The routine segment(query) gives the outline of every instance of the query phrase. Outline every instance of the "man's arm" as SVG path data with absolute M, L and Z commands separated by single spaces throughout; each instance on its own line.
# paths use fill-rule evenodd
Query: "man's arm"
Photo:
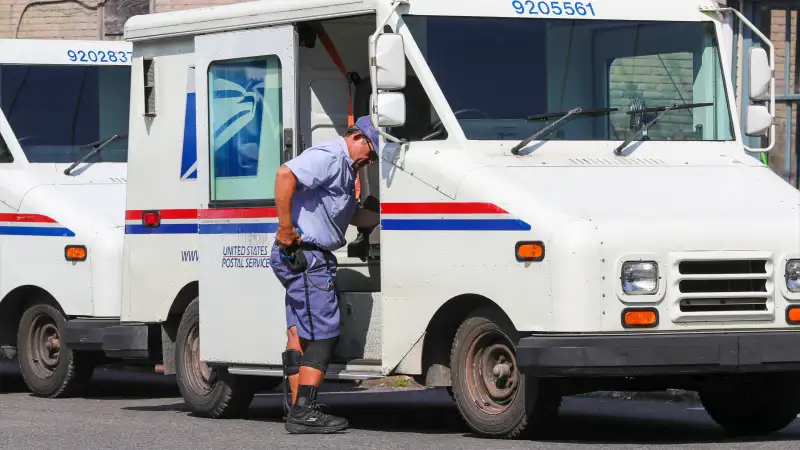
M 297 179 L 293 172 L 286 165 L 282 165 L 277 172 L 275 186 L 275 199 L 278 218 L 278 229 L 276 237 L 280 245 L 287 247 L 296 241 L 300 241 L 300 237 L 292 223 L 292 199 L 296 189 Z

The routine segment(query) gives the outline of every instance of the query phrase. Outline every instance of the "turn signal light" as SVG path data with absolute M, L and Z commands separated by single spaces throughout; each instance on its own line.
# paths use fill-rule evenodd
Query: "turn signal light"
M 515 253 L 517 261 L 525 262 L 530 261 L 539 261 L 543 260 L 545 252 L 544 245 L 541 241 L 532 241 L 530 242 L 519 242 L 516 244 Z
M 646 309 L 627 309 L 623 311 L 623 328 L 650 328 L 658 325 L 658 311 L 654 308 L 648 308 Z
M 791 306 L 787 308 L 786 319 L 787 323 L 791 325 L 796 325 L 800 324 L 800 306 Z
M 85 246 L 65 246 L 65 257 L 67 261 L 82 261 L 86 260 L 87 256 L 87 250 Z

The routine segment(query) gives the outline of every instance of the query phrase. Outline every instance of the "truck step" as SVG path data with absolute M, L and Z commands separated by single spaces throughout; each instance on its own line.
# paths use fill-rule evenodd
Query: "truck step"
M 357 381 L 383 378 L 385 376 L 381 372 L 381 368 L 380 361 L 368 361 L 373 364 L 363 364 L 366 360 L 360 360 L 358 365 L 351 362 L 344 364 L 331 364 L 326 374 L 326 379 Z M 239 375 L 283 377 L 283 371 L 281 366 L 232 366 L 228 368 L 228 373 Z

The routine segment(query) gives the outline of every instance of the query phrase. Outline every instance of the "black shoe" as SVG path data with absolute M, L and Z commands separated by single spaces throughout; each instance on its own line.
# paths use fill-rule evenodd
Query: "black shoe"
M 323 405 L 313 402 L 305 407 L 294 406 L 288 415 L 285 427 L 287 431 L 293 434 L 320 434 L 331 433 L 341 431 L 348 427 L 348 422 L 346 419 L 333 416 L 325 413 L 320 410 Z

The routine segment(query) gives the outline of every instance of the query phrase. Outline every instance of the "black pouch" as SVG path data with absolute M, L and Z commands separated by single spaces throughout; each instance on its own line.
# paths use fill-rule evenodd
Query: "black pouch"
M 287 266 L 292 273 L 300 273 L 306 270 L 308 262 L 303 251 L 296 245 L 280 251 L 280 258 Z

